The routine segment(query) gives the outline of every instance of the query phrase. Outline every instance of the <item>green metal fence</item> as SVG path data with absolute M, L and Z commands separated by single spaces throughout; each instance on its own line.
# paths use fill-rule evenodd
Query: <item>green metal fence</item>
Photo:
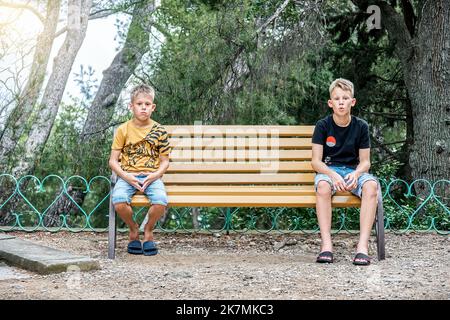
M 53 232 L 64 230 L 75 232 L 86 231 L 103 232 L 107 230 L 110 189 L 110 181 L 108 177 L 98 176 L 89 179 L 79 176 L 62 177 L 57 175 L 49 175 L 41 179 L 35 176 L 29 175 L 17 179 L 8 174 L 0 174 L 0 231 L 13 231 L 20 230 L 30 232 L 41 230 Z M 272 232 L 289 233 L 296 232 L 313 233 L 318 232 L 315 210 L 311 208 L 170 208 L 165 216 L 156 226 L 162 232 L 186 232 L 205 231 L 214 233 L 219 232 Z M 385 210 L 385 228 L 394 232 L 425 231 L 448 235 L 450 231 L 450 180 L 443 179 L 433 182 L 421 179 L 409 183 L 401 179 L 380 179 L 383 195 L 383 202 Z M 357 232 L 359 228 L 359 208 L 333 209 L 333 232 Z M 141 224 L 146 215 L 147 208 L 134 208 L 135 220 Z M 125 231 L 124 225 L 120 224 L 119 231 Z

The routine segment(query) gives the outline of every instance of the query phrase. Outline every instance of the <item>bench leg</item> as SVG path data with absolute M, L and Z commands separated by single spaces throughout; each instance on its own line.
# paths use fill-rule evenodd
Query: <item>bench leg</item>
M 381 188 L 379 182 L 378 185 L 378 201 L 375 222 L 375 226 L 377 242 L 377 252 L 378 260 L 380 261 L 385 259 L 385 240 L 384 217 L 384 212 L 383 205 Z
M 112 199 L 110 199 L 109 212 L 109 217 L 108 238 L 108 258 L 110 259 L 114 259 L 115 257 L 116 237 L 116 230 L 117 232 L 116 225 L 116 215 L 114 207 L 112 203 Z

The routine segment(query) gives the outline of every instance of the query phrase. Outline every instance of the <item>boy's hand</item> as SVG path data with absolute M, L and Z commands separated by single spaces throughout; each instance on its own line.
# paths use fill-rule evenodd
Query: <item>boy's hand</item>
M 155 172 L 151 172 L 153 173 L 142 173 L 147 176 L 143 182 L 142 188 L 142 192 L 143 190 L 144 192 L 148 185 L 152 184 L 151 183 L 159 178 L 159 175 Z
M 142 189 L 142 187 L 139 181 L 136 176 L 140 175 L 138 174 L 140 173 L 127 173 L 126 176 L 125 180 L 131 185 L 137 189 L 138 190 L 142 192 L 146 189 Z
M 344 178 L 347 183 L 346 184 L 346 190 L 349 191 L 350 191 L 356 188 L 357 186 L 358 179 L 360 175 L 361 174 L 356 171 L 353 171 L 345 176 L 345 178 Z
M 331 177 L 333 184 L 334 189 L 342 192 L 346 190 L 346 187 L 344 179 L 337 173 L 335 172 L 332 173 L 330 177 Z

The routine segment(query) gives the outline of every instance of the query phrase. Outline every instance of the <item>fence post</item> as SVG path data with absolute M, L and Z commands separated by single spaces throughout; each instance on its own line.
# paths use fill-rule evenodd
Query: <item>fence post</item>
M 231 226 L 231 208 L 227 207 L 226 209 L 225 218 L 225 226 L 226 234 L 229 235 L 230 228 Z

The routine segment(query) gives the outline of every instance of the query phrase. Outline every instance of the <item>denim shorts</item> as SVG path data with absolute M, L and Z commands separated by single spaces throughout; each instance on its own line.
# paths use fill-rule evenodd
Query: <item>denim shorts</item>
M 126 202 L 130 205 L 132 196 L 136 193 L 137 189 L 124 180 L 119 177 L 112 193 L 112 203 L 115 204 L 119 203 Z M 150 184 L 146 189 L 144 193 L 148 197 L 152 204 L 157 204 L 167 206 L 168 200 L 164 185 L 164 184 L 159 178 Z M 140 175 L 136 178 L 141 182 L 145 181 L 146 175 Z
M 361 198 L 363 184 L 368 181 L 374 181 L 378 183 L 376 177 L 371 174 L 367 173 L 362 173 L 358 179 L 357 185 L 355 189 L 351 190 L 351 193 Z M 334 190 L 332 179 L 328 175 L 318 173 L 315 177 L 315 187 L 316 193 L 319 181 L 325 181 L 329 183 L 331 187 L 332 192 L 333 196 L 336 192 L 335 188 Z M 348 174 L 356 170 L 350 167 L 342 166 L 330 166 L 328 167 L 336 172 L 343 178 Z

